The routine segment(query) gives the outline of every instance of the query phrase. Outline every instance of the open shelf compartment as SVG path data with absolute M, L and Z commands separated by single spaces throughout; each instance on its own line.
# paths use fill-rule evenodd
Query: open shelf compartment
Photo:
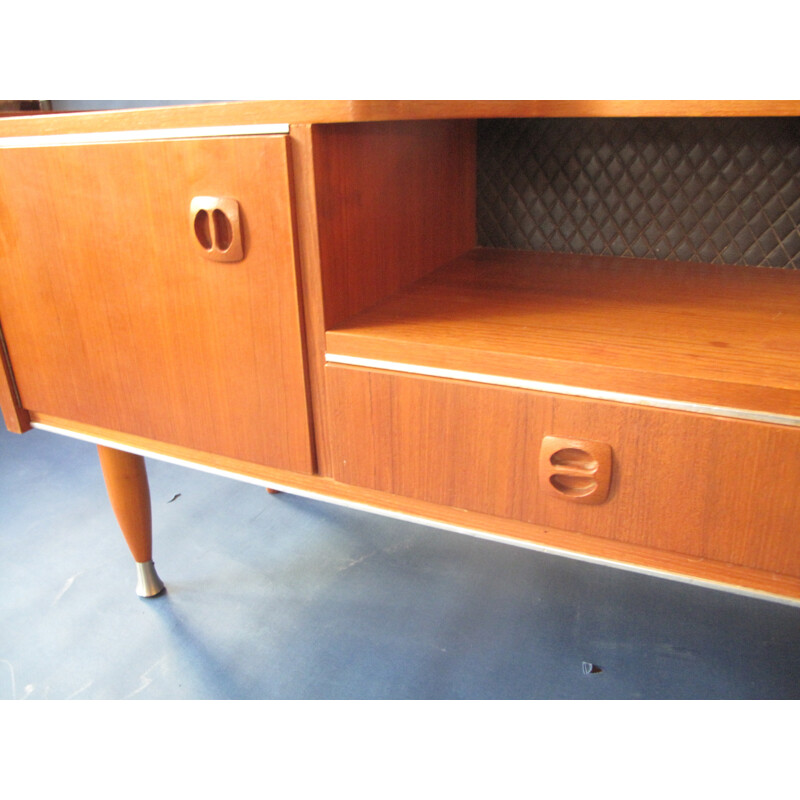
M 639 259 L 475 248 L 326 332 L 326 344 L 329 360 L 364 360 L 570 387 L 800 418 L 800 274 L 794 270 L 668 262 Z

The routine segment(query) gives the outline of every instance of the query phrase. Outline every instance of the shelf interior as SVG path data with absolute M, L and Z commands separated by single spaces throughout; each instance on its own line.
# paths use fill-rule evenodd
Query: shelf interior
M 328 354 L 453 370 L 783 414 L 800 415 L 800 273 L 795 270 L 741 267 L 610 257 L 475 248 L 326 333 Z

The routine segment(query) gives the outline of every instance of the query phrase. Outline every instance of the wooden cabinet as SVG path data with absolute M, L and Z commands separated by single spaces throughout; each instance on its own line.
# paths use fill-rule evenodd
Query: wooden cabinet
M 0 190 L 4 247 L 0 293 L 0 316 L 21 405 L 30 412 L 257 463 L 307 473 L 313 469 L 298 288 L 287 136 L 232 136 L 0 149 Z M 192 212 L 193 198 L 227 198 L 238 207 L 238 220 L 218 210 Z M 241 258 L 218 260 L 211 241 L 215 236 L 224 250 L 238 239 L 242 246 Z
M 520 252 L 481 246 L 477 236 L 476 119 L 487 117 L 800 117 L 800 103 L 558 102 L 483 102 L 244 103 L 0 121 L 0 319 L 5 342 L 0 400 L 9 428 L 43 425 L 103 443 L 213 467 L 273 486 L 587 557 L 800 601 L 800 494 L 800 271 L 719 264 L 693 264 L 566 252 Z M 273 136 L 205 135 L 135 138 L 151 129 L 286 122 L 288 133 Z M 796 174 L 776 191 L 788 211 L 775 223 L 784 245 L 797 239 Z M 47 136 L 88 134 L 118 140 L 61 146 Z M 243 257 L 216 260 L 233 236 L 238 214 Z M 634 211 L 644 225 L 658 216 L 645 202 Z M 714 237 L 725 247 L 723 224 Z

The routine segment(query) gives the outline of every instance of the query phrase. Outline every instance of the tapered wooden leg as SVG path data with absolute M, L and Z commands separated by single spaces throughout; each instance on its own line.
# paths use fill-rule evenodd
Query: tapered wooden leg
M 137 594 L 143 597 L 150 597 L 158 594 L 165 588 L 154 568 L 152 558 L 152 522 L 149 486 L 143 457 L 104 446 L 98 446 L 98 453 L 110 502 L 126 541 L 137 565 Z
M 282 493 L 278 490 L 274 489 L 268 487 L 267 490 L 268 493 L 273 494 L 278 494 Z

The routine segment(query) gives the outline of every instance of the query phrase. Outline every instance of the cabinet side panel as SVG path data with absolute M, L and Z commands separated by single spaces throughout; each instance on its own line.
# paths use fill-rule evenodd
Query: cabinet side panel
M 0 407 L 7 429 L 12 432 L 21 433 L 30 429 L 30 422 L 28 414 L 21 406 L 2 331 L 2 326 L 0 326 Z
M 290 130 L 291 169 L 294 188 L 297 235 L 299 277 L 301 284 L 311 412 L 313 416 L 313 428 L 317 469 L 320 475 L 330 475 L 330 464 L 327 425 L 324 376 L 325 350 L 325 330 L 320 269 L 319 243 L 314 168 L 313 163 L 313 138 L 311 125 L 293 125 Z
M 332 327 L 467 250 L 475 245 L 475 123 L 464 120 L 315 126 L 314 131 L 314 155 L 320 252 L 326 327 Z

